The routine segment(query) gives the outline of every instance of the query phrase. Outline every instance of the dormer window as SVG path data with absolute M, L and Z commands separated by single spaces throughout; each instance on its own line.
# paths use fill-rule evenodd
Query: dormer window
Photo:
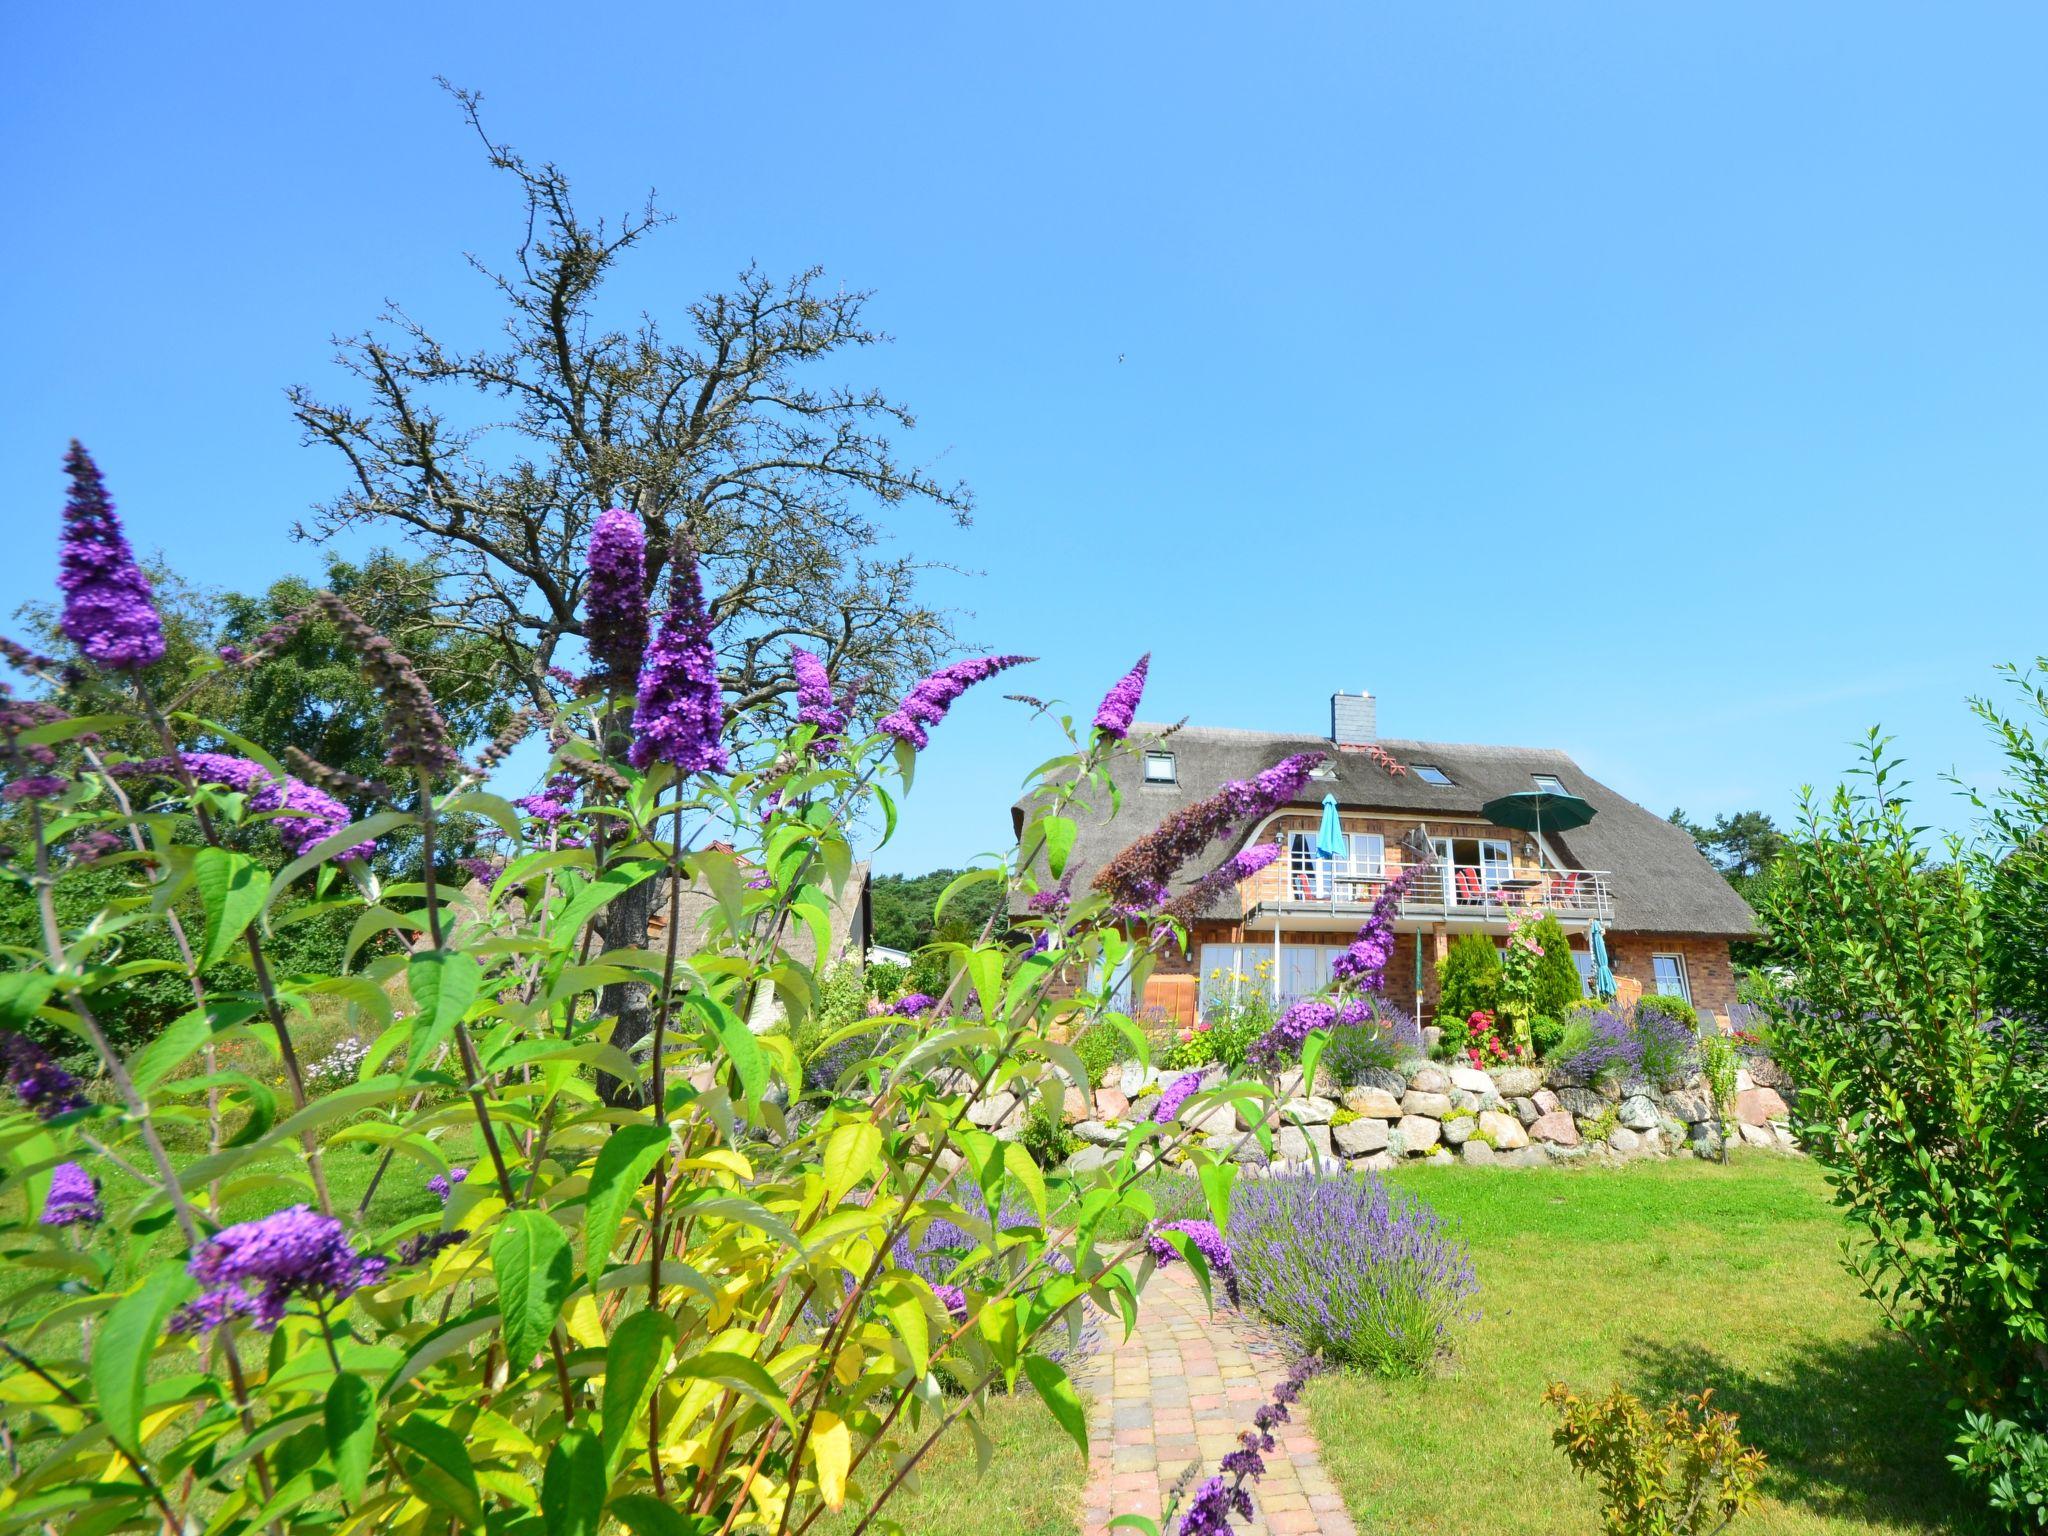
M 1552 774 L 1532 774 L 1532 782 L 1537 791 L 1563 795 L 1568 792 L 1560 779 Z
M 1410 766 L 1416 777 L 1423 782 L 1434 786 L 1451 787 L 1454 781 L 1437 765 L 1417 763 Z
M 1143 780 L 1146 784 L 1171 785 L 1178 783 L 1175 753 L 1168 751 L 1147 751 L 1144 758 Z

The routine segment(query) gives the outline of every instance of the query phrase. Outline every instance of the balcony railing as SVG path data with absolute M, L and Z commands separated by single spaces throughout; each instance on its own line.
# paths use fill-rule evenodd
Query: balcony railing
M 1424 870 L 1403 894 L 1398 915 L 1404 918 L 1505 920 L 1510 912 L 1542 910 L 1566 919 L 1612 921 L 1614 909 L 1607 871 L 1437 863 Z M 1240 886 L 1246 917 L 1258 909 L 1298 915 L 1318 912 L 1362 918 L 1400 867 L 1391 863 L 1380 873 L 1351 871 L 1345 864 L 1297 866 L 1282 858 Z

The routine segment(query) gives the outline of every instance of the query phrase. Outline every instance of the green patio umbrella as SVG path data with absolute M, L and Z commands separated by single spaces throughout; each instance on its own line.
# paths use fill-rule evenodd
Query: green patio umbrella
M 1551 790 L 1521 791 L 1484 803 L 1480 810 L 1493 825 L 1533 832 L 1540 839 L 1545 825 L 1557 832 L 1587 825 L 1596 815 L 1595 808 L 1578 796 Z
M 1591 952 L 1595 966 L 1594 986 L 1596 994 L 1602 998 L 1610 999 L 1617 995 L 1618 988 L 1610 964 L 1602 926 L 1597 919 L 1590 923 L 1588 933 Z
M 1322 857 L 1335 860 L 1347 858 L 1349 850 L 1348 842 L 1342 829 L 1338 812 L 1338 803 L 1334 793 L 1326 793 L 1322 803 L 1322 816 L 1315 844 L 1315 852 Z

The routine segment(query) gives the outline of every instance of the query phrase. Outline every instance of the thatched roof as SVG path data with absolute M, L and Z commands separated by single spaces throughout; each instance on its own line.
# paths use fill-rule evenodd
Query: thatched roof
M 1336 749 L 1327 737 L 1189 726 L 1178 730 L 1157 746 L 1175 755 L 1177 784 L 1143 784 L 1141 757 L 1119 757 L 1113 772 L 1124 801 L 1119 815 L 1084 816 L 1069 868 L 1079 890 L 1105 861 L 1173 812 L 1213 793 L 1226 781 L 1248 779 L 1295 752 L 1322 751 L 1330 777 L 1311 780 L 1297 802 L 1311 811 L 1332 791 L 1344 812 L 1412 816 L 1425 825 L 1435 816 L 1477 816 L 1485 801 L 1534 788 L 1532 774 L 1553 775 L 1598 812 L 1590 825 L 1565 833 L 1546 832 L 1545 839 L 1568 866 L 1611 872 L 1616 931 L 1745 938 L 1756 933 L 1754 913 L 1696 848 L 1687 833 L 1594 779 L 1561 750 L 1382 739 L 1375 745 L 1411 769 L 1397 777 L 1357 748 Z M 1447 787 L 1428 784 L 1411 770 L 1417 763 L 1435 765 L 1452 781 Z M 1132 738 L 1158 736 L 1167 726 L 1134 726 Z M 1219 846 L 1193 876 L 1235 849 Z M 1025 807 L 1013 807 L 1013 822 L 1020 831 Z

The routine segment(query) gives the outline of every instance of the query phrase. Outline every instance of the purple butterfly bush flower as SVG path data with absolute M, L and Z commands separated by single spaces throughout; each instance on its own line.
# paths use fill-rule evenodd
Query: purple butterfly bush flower
M 1310 996 L 1291 1003 L 1272 1027 L 1248 1048 L 1246 1060 L 1261 1070 L 1276 1070 L 1299 1060 L 1302 1045 L 1311 1033 L 1376 1023 L 1370 998 L 1342 1000 Z
M 466 1240 L 471 1234 L 467 1229 L 455 1229 L 450 1231 L 419 1234 L 400 1243 L 395 1251 L 395 1262 L 401 1267 L 412 1267 L 431 1260 L 445 1250 Z
M 1206 915 L 1224 896 L 1274 862 L 1282 851 L 1278 842 L 1258 844 L 1236 853 L 1205 875 L 1179 897 L 1167 902 L 1162 909 L 1162 915 L 1173 918 L 1185 924 Z
M 1313 1356 L 1298 1360 L 1276 1388 L 1271 1399 L 1255 1412 L 1251 1426 L 1240 1433 L 1238 1449 L 1225 1455 L 1219 1464 L 1220 1470 L 1202 1483 L 1176 1527 L 1178 1536 L 1229 1536 L 1233 1516 L 1250 1522 L 1255 1516 L 1249 1488 L 1267 1471 L 1263 1456 L 1276 1450 L 1277 1442 L 1272 1430 L 1291 1420 L 1291 1408 L 1298 1400 L 1307 1378 L 1322 1367 Z
M 1409 864 L 1383 886 L 1366 921 L 1344 953 L 1334 959 L 1331 967 L 1333 979 L 1354 982 L 1367 989 L 1377 988 L 1394 951 L 1396 939 L 1394 926 L 1403 898 L 1425 867 L 1419 861 Z
M 893 1015 L 910 1018 L 915 1018 L 928 1011 L 936 1005 L 936 999 L 927 993 L 913 992 L 904 995 L 888 1008 L 887 1012 Z
M 24 1036 L 11 1034 L 0 1035 L 0 1059 L 8 1084 L 23 1105 L 45 1121 L 86 1108 L 88 1102 L 76 1078 L 53 1061 L 40 1045 Z
M 670 577 L 670 604 L 641 671 L 627 759 L 643 771 L 657 760 L 670 763 L 681 774 L 726 770 L 730 759 L 720 740 L 724 724 L 721 692 L 697 563 L 693 553 L 686 547 L 677 550 Z
M 1109 739 L 1121 741 L 1127 737 L 1142 698 L 1149 668 L 1150 654 L 1146 653 L 1127 674 L 1112 687 L 1102 701 L 1094 718 L 1094 727 Z
M 1232 1250 L 1213 1222 L 1205 1219 L 1188 1219 L 1156 1223 L 1148 1229 L 1145 1240 L 1148 1249 L 1157 1264 L 1163 1266 L 1179 1260 L 1180 1253 L 1163 1234 L 1170 1231 L 1185 1234 L 1212 1271 L 1223 1280 L 1228 1298 L 1234 1307 L 1240 1303 L 1239 1275 Z
M 793 648 L 791 654 L 792 670 L 797 684 L 798 722 L 816 727 L 817 734 L 812 743 L 812 750 L 820 755 L 829 755 L 836 750 L 839 739 L 848 727 L 848 712 L 835 698 L 833 686 L 825 665 L 815 654 L 800 648 Z
M 98 1184 L 82 1166 L 74 1162 L 64 1162 L 53 1168 L 48 1196 L 40 1218 L 40 1225 L 52 1227 L 63 1227 L 75 1225 L 97 1225 L 105 1217 L 100 1202 Z
M 999 655 L 965 660 L 950 665 L 921 680 L 892 712 L 879 722 L 879 729 L 921 751 L 929 744 L 928 728 L 942 722 L 951 706 L 968 688 L 1013 667 L 1036 659 L 1019 655 Z
M 428 1180 L 427 1187 L 430 1192 L 436 1195 L 444 1206 L 451 1198 L 453 1186 L 462 1183 L 466 1180 L 469 1170 L 464 1167 L 456 1167 L 446 1174 L 436 1174 Z
M 184 752 L 177 759 L 193 780 L 245 794 L 250 813 L 282 812 L 271 823 L 289 854 L 297 858 L 349 825 L 353 818 L 347 807 L 326 792 L 289 775 L 277 775 L 256 762 L 223 752 Z M 118 766 L 119 773 L 174 774 L 173 759 L 161 757 Z M 348 848 L 338 856 L 344 861 L 367 859 L 376 851 L 373 839 Z
M 1180 810 L 1107 861 L 1093 883 L 1117 905 L 1135 911 L 1146 910 L 1162 901 L 1181 868 L 1215 841 L 1296 799 L 1325 754 L 1311 751 L 1290 756 L 1249 780 L 1228 782 L 1213 795 Z
M 187 1265 L 188 1273 L 210 1289 L 196 1301 L 173 1315 L 169 1325 L 173 1333 L 205 1332 L 236 1316 L 247 1316 L 259 1331 L 272 1332 L 284 1316 L 288 1301 L 299 1296 L 324 1306 L 344 1299 L 359 1289 L 381 1283 L 389 1267 L 386 1258 L 358 1254 L 339 1221 L 298 1205 L 257 1220 L 228 1227 L 209 1240 Z
M 1200 1069 L 1180 1075 L 1162 1091 L 1149 1118 L 1153 1123 L 1168 1124 L 1175 1119 L 1183 1105 L 1200 1089 L 1204 1073 Z
M 640 518 L 631 511 L 615 508 L 601 513 L 594 523 L 588 546 L 589 580 L 585 600 L 587 646 L 602 676 L 615 684 L 626 685 L 635 681 L 648 645 L 649 621 L 646 593 L 646 534 Z
M 81 444 L 73 440 L 64 466 L 72 481 L 62 538 L 59 585 L 63 595 L 61 630 L 96 665 L 113 671 L 134 672 L 152 665 L 164 655 L 165 642 L 148 581 L 137 564 L 96 465 Z
M 55 800 L 59 798 L 70 788 L 70 779 L 56 775 L 35 775 L 14 780 L 0 790 L 0 798 L 9 803 Z

